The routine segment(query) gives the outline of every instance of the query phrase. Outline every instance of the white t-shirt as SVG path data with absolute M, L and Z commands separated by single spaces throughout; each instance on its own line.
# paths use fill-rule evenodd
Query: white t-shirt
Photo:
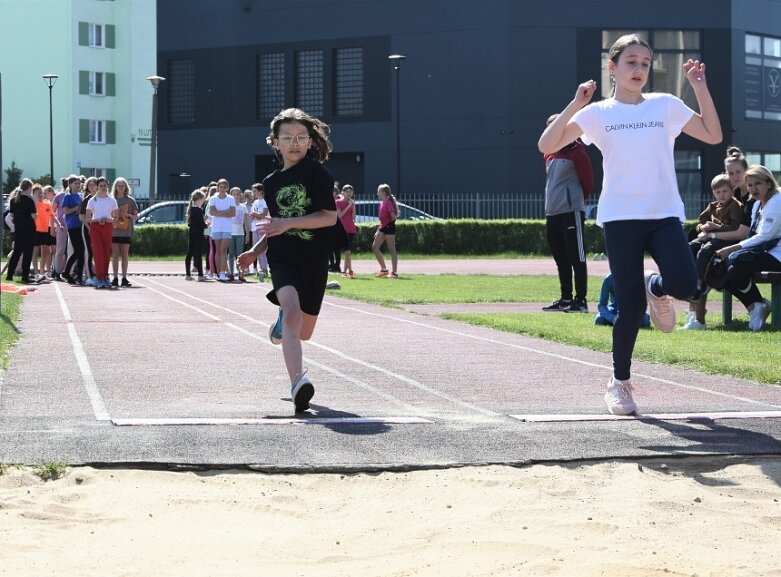
M 253 201 L 251 212 L 262 213 L 268 208 L 266 201 L 263 199 L 257 199 Z M 251 224 L 251 230 L 255 231 L 259 230 L 261 219 L 252 219 Z
M 641 103 L 634 105 L 621 103 L 612 98 L 590 104 L 576 113 L 572 119 L 583 131 L 589 143 L 595 144 L 602 152 L 604 173 L 602 190 L 597 211 L 597 224 L 618 220 L 647 220 L 674 217 L 685 220 L 684 206 L 678 190 L 673 152 L 675 140 L 684 126 L 695 113 L 678 98 L 665 93 L 647 93 Z
M 241 203 L 236 205 L 236 213 L 232 221 L 232 235 L 245 235 L 244 223 L 247 212 L 247 208 L 245 204 Z
M 236 206 L 235 200 L 232 196 L 228 195 L 221 199 L 217 194 L 210 198 L 206 213 L 211 220 L 211 225 L 212 233 L 227 233 L 232 234 L 232 217 L 218 216 L 211 215 L 210 209 L 213 205 L 217 211 L 223 211 Z
M 98 221 L 103 219 L 112 220 L 112 212 L 118 210 L 118 203 L 113 197 L 109 196 L 103 198 L 96 196 L 92 196 L 87 203 L 87 210 L 91 211 L 93 221 Z

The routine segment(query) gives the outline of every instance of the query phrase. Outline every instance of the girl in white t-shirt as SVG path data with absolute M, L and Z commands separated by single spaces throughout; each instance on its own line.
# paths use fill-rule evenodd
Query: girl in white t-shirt
M 252 241 L 253 246 L 259 241 L 262 235 L 260 231 L 260 224 L 268 215 L 268 207 L 264 197 L 264 188 L 262 183 L 255 183 L 252 187 L 253 196 L 255 196 L 249 216 L 251 221 Z M 265 250 L 257 257 L 260 262 L 260 272 L 258 272 L 258 279 L 262 282 L 268 275 L 269 268 L 267 256 L 267 252 Z
M 608 383 L 605 398 L 610 413 L 624 415 L 636 412 L 630 379 L 631 357 L 643 314 L 648 304 L 654 325 L 664 332 L 671 332 L 676 324 L 671 296 L 684 300 L 694 294 L 697 281 L 696 267 L 681 224 L 685 217 L 676 179 L 673 152 L 675 138 L 682 132 L 709 144 L 718 144 L 722 139 L 721 126 L 705 79 L 705 64 L 689 59 L 683 66 L 683 71 L 694 92 L 700 111 L 699 115 L 673 95 L 641 92 L 651 73 L 653 54 L 648 43 L 637 35 L 624 35 L 609 50 L 607 65 L 614 88 L 611 98 L 589 104 L 597 86 L 593 79 L 580 84 L 574 98 L 542 135 L 538 144 L 544 154 L 555 152 L 582 136 L 602 150 L 604 178 L 597 214 L 597 224 L 603 228 L 610 267 L 621 312 L 613 326 L 613 376 Z M 661 274 L 644 270 L 644 257 L 646 250 L 656 262 Z
M 229 280 L 234 280 L 236 274 L 240 282 L 246 282 L 242 268 L 235 266 L 236 257 L 244 251 L 244 247 L 245 239 L 249 241 L 246 225 L 247 207 L 242 201 L 242 190 L 238 187 L 233 187 L 230 192 L 231 197 L 235 200 L 235 214 L 232 220 L 232 233 L 228 247 L 228 252 Z
M 228 264 L 227 260 L 228 245 L 232 235 L 232 220 L 236 212 L 236 202 L 234 198 L 228 195 L 229 185 L 227 179 L 219 179 L 217 186 L 217 195 L 210 198 L 207 213 L 211 220 L 211 237 L 214 242 L 214 263 L 218 274 L 217 281 L 228 282 Z

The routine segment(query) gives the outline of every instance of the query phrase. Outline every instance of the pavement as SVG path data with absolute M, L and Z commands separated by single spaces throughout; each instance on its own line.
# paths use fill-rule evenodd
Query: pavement
M 313 340 L 304 345 L 305 363 L 317 390 L 311 412 L 294 415 L 280 348 L 269 343 L 267 333 L 277 311 L 265 298 L 268 283 L 185 282 L 179 262 L 133 262 L 132 288 L 107 291 L 52 282 L 26 296 L 18 328 L 22 334 L 0 383 L 0 462 L 32 464 L 49 461 L 73 464 L 128 464 L 152 466 L 240 466 L 269 471 L 370 471 L 555 461 L 669 456 L 781 454 L 781 387 L 644 362 L 633 363 L 633 382 L 645 391 L 636 397 L 641 416 L 623 418 L 607 415 L 602 398 L 611 370 L 610 355 L 442 319 L 435 312 L 385 308 L 340 298 L 337 291 L 328 292 Z M 556 271 L 550 259 L 402 261 L 400 272 L 514 274 Z M 355 261 L 356 273 L 371 273 L 375 265 L 371 261 Z M 604 261 L 590 262 L 590 275 L 603 274 Z

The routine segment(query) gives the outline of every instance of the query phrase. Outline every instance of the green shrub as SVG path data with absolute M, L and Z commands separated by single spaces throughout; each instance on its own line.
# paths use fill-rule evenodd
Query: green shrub
M 525 219 L 479 220 L 473 219 L 456 219 L 444 221 L 401 221 L 397 223 L 397 248 L 402 252 L 425 254 L 447 254 L 486 255 L 511 252 L 546 255 L 551 253 L 546 238 L 545 221 Z M 136 256 L 183 256 L 187 251 L 187 228 L 183 225 L 157 225 L 149 224 L 137 228 L 133 240 L 132 254 Z M 605 253 L 603 231 L 592 220 L 584 226 L 586 253 Z M 353 244 L 355 252 L 370 252 L 374 234 L 377 228 L 376 224 L 360 223 Z M 684 224 L 687 232 L 695 225 L 694 220 Z

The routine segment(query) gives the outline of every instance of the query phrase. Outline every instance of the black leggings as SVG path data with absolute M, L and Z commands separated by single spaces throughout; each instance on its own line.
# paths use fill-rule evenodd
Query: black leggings
M 195 267 L 199 276 L 203 276 L 203 263 L 202 258 L 204 242 L 203 230 L 199 231 L 190 231 L 188 238 L 188 247 L 185 262 L 185 271 L 187 275 L 191 275 L 191 262 L 194 260 Z
M 34 228 L 30 230 L 17 230 L 14 235 L 13 251 L 8 262 L 7 277 L 11 278 L 13 276 L 20 259 L 20 257 L 22 262 L 21 271 L 22 279 L 27 279 L 29 278 L 34 246 L 35 232 Z
M 644 275 L 644 259 L 646 250 L 658 265 L 661 278 L 660 286 L 663 293 L 684 300 L 693 295 L 697 286 L 697 271 L 695 262 L 680 221 L 674 217 L 657 220 L 641 220 L 613 221 L 604 223 L 604 234 L 619 312 L 613 328 L 613 355 L 614 377 L 620 380 L 630 379 L 631 360 L 635 343 L 647 305 Z
M 82 226 L 68 229 L 68 233 L 69 239 L 73 248 L 73 252 L 66 264 L 64 273 L 70 276 L 72 267 L 75 265 L 74 278 L 79 278 L 82 276 L 84 267 L 84 254 L 85 248 L 82 233 Z
M 762 296 L 752 278 L 753 273 L 761 271 L 781 271 L 781 262 L 766 251 L 755 256 L 750 260 L 737 259 L 729 269 L 724 289 L 739 299 L 744 306 L 748 307 L 752 304 L 763 301 Z

